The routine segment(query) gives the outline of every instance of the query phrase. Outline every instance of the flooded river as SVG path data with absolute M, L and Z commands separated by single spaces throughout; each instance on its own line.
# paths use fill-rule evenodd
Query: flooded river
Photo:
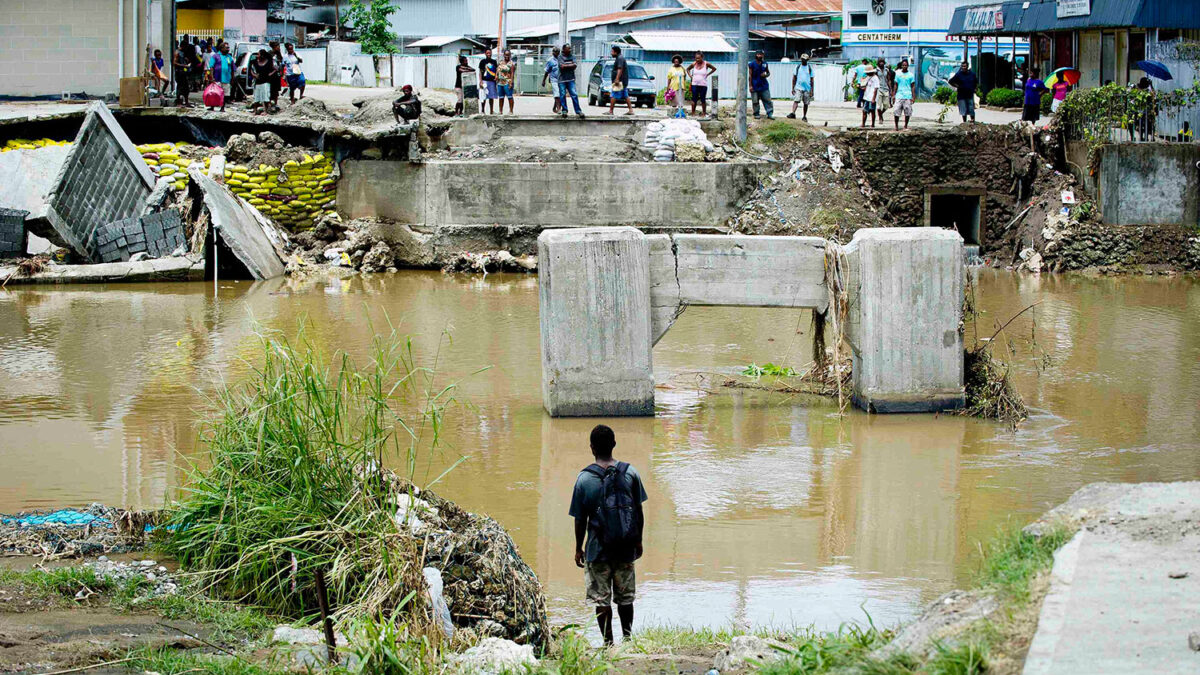
M 884 626 L 910 617 L 938 593 L 968 582 L 977 564 L 977 545 L 1010 521 L 1023 523 L 1089 482 L 1199 479 L 1200 467 L 1200 281 L 1158 278 L 1025 277 L 985 270 L 976 285 L 984 335 L 1028 304 L 1041 303 L 1002 333 L 1016 348 L 1016 382 L 1035 414 L 1015 432 L 994 423 L 952 416 L 869 416 L 855 411 L 840 419 L 832 401 L 720 388 L 720 375 L 698 382 L 694 372 L 733 374 L 752 362 L 802 366 L 810 360 L 810 315 L 793 309 L 691 308 L 656 347 L 657 416 L 614 420 L 619 456 L 639 466 L 648 488 L 646 554 L 639 568 L 639 621 L 697 625 L 832 625 L 869 614 Z M 408 272 L 362 279 L 223 283 L 215 300 L 211 283 L 23 288 L 0 291 L 0 512 L 86 503 L 155 507 L 178 482 L 184 455 L 196 452 L 194 419 L 218 380 L 241 376 L 240 358 L 254 356 L 255 324 L 291 332 L 306 317 L 313 342 L 365 355 L 372 336 L 367 317 L 379 324 L 389 315 L 429 353 L 447 330 L 453 343 L 441 345 L 441 372 L 451 377 L 491 368 L 464 380 L 461 393 L 473 405 L 452 419 L 446 460 L 469 456 L 439 490 L 467 508 L 492 514 L 506 526 L 545 584 L 555 621 L 582 620 L 587 614 L 567 510 L 575 473 L 590 460 L 585 439 L 595 420 L 549 419 L 541 409 L 536 277 L 503 275 L 485 278 Z

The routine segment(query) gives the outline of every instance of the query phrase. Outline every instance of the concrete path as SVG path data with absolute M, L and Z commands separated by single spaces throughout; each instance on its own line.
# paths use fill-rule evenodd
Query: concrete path
M 1086 487 L 1042 521 L 1058 516 L 1083 521 L 1083 527 L 1074 538 L 1055 555 L 1050 587 L 1024 667 L 1024 675 L 1099 675 L 1124 673 L 1200 674 L 1200 652 L 1189 649 L 1189 633 L 1200 629 L 1200 482 L 1127 485 L 1099 484 Z

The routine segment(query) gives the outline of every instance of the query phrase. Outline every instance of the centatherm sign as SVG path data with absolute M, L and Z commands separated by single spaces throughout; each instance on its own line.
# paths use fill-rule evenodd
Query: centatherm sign
M 1061 18 L 1090 15 L 1090 0 L 1057 0 L 1056 7 L 1056 14 L 1057 18 Z

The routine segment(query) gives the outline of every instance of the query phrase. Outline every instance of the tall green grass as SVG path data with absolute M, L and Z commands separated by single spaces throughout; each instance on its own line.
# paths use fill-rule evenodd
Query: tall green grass
M 420 584 L 421 542 L 394 521 L 399 495 L 417 488 L 411 483 L 420 462 L 440 451 L 440 434 L 446 410 L 455 403 L 455 386 L 438 383 L 435 360 L 429 367 L 418 363 L 411 341 L 394 330 L 375 339 L 371 356 L 362 368 L 344 352 L 326 359 L 301 335 L 293 341 L 274 333 L 259 336 L 259 352 L 245 381 L 219 391 L 200 435 L 205 454 L 191 470 L 178 502 L 170 510 L 164 547 L 218 596 L 250 604 L 287 616 L 312 618 L 316 613 L 315 571 L 324 569 L 335 617 L 360 614 L 390 616 Z M 404 465 L 401 477 L 384 468 L 387 463 Z
M 1073 536 L 1073 532 L 1067 527 L 1055 528 L 1039 537 L 1027 534 L 1019 527 L 1011 526 L 999 531 L 986 547 L 981 547 L 983 558 L 977 582 L 983 586 L 993 588 L 999 592 L 1003 600 L 1020 603 L 1028 600 L 1031 580 L 1038 574 L 1050 568 L 1053 563 L 1053 554 Z

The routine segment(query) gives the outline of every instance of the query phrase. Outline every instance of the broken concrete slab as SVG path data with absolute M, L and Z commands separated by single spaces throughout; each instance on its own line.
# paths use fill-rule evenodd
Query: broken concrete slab
M 140 215 L 155 184 L 155 178 L 149 167 L 103 103 L 95 102 L 91 106 L 47 196 L 47 218 L 51 227 L 33 231 L 57 244 L 67 246 L 90 262 L 100 262 L 92 239 L 97 228 L 115 221 Z
M 29 276 L 20 275 L 16 266 L 0 266 L 0 285 L 29 284 L 98 283 L 146 281 L 195 281 L 204 279 L 205 263 L 203 259 L 181 256 L 130 262 L 73 265 L 49 265 L 42 271 Z
M 0 175 L 3 179 L 0 183 L 0 208 L 20 209 L 28 212 L 27 219 L 44 222 L 48 228 L 47 213 L 47 196 L 55 184 L 70 150 L 69 146 L 53 145 L 34 149 L 11 150 L 0 154 Z
M 198 167 L 193 166 L 189 171 L 189 189 L 194 200 L 201 200 L 209 215 L 209 222 L 216 232 L 220 243 L 232 253 L 254 279 L 266 279 L 282 276 L 285 272 L 287 235 L 248 203 L 232 193 L 228 188 L 209 177 Z
M 154 259 L 167 256 L 187 242 L 179 211 L 168 209 L 160 212 L 121 220 L 97 228 L 93 238 L 95 254 L 102 262 L 128 261 L 140 252 Z

